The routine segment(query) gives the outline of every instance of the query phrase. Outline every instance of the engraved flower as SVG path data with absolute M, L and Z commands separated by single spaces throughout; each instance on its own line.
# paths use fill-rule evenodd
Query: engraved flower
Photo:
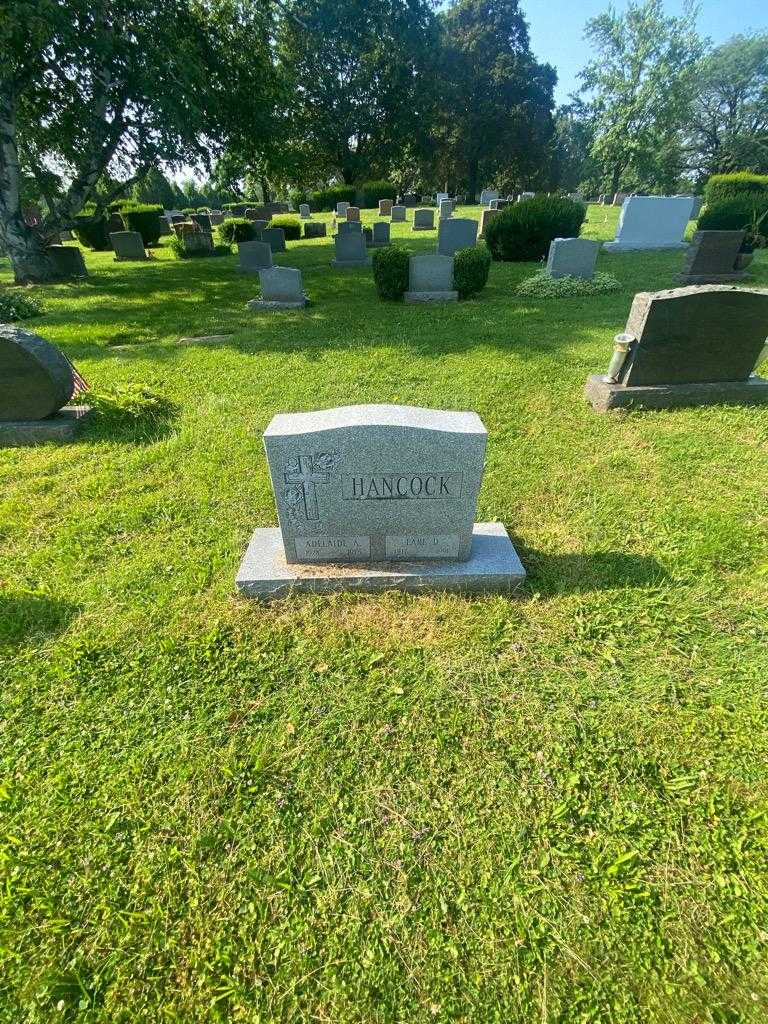
M 318 453 L 313 457 L 313 462 L 316 469 L 322 471 L 327 472 L 336 468 L 340 461 L 340 457 L 338 453 Z
M 300 471 L 300 463 L 298 457 L 293 457 L 287 461 L 285 470 L 286 474 L 291 475 L 298 474 Z

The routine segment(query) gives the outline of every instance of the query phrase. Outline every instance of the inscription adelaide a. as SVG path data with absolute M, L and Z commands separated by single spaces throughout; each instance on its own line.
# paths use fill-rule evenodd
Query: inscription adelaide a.
M 462 472 L 454 473 L 390 473 L 371 475 L 342 476 L 342 497 L 348 500 L 428 500 L 433 499 L 454 500 L 461 497 L 462 487 Z

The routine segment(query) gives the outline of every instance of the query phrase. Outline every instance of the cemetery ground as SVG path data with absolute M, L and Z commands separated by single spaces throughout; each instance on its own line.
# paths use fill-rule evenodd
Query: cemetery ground
M 673 287 L 683 253 L 601 254 L 597 266 L 618 276 L 622 291 L 584 299 L 530 300 L 512 294 L 533 265 L 497 264 L 478 299 L 424 309 L 378 301 L 370 270 L 330 270 L 331 238 L 290 243 L 274 262 L 301 268 L 312 305 L 300 312 L 252 314 L 244 304 L 258 293 L 258 278 L 235 273 L 236 256 L 175 262 L 164 247 L 150 263 L 113 263 L 112 255 L 87 253 L 88 281 L 36 290 L 46 314 L 24 325 L 61 346 L 94 388 L 126 406 L 140 384 L 171 401 L 162 414 L 134 421 L 106 407 L 70 446 L 0 451 L 0 800 L 3 884 L 0 890 L 0 1022 L 416 1022 L 758 1022 L 766 1019 L 768 671 L 767 408 L 725 407 L 598 416 L 581 397 L 587 374 L 604 371 L 635 292 Z M 371 401 L 478 411 L 490 434 L 478 519 L 505 522 L 530 576 L 522 597 L 376 596 L 293 597 L 268 606 L 236 597 L 233 578 L 251 531 L 277 522 L 260 435 L 274 413 Z M 585 236 L 612 239 L 618 210 L 591 207 Z M 433 251 L 436 233 L 411 233 L 409 224 L 392 228 L 415 251 Z M 754 264 L 754 284 L 768 287 L 768 253 Z M 188 335 L 233 335 L 222 343 L 177 343 Z

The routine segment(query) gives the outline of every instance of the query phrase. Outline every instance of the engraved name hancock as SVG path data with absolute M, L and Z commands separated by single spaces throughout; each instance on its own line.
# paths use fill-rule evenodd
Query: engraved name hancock
M 406 474 L 392 473 L 368 475 L 342 476 L 342 495 L 345 500 L 416 500 L 439 499 L 448 500 L 461 498 L 463 473 L 430 473 Z

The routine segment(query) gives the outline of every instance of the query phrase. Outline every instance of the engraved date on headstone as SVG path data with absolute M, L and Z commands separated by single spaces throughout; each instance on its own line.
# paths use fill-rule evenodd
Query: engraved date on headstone
M 352 536 L 336 537 L 320 535 L 305 537 L 296 536 L 295 541 L 297 557 L 301 560 L 309 562 L 326 561 L 347 561 L 358 558 L 369 559 L 371 554 L 370 536 Z
M 426 535 L 410 534 L 397 536 L 387 535 L 385 541 L 386 557 L 394 559 L 413 558 L 443 558 L 458 557 L 460 541 L 458 534 Z

